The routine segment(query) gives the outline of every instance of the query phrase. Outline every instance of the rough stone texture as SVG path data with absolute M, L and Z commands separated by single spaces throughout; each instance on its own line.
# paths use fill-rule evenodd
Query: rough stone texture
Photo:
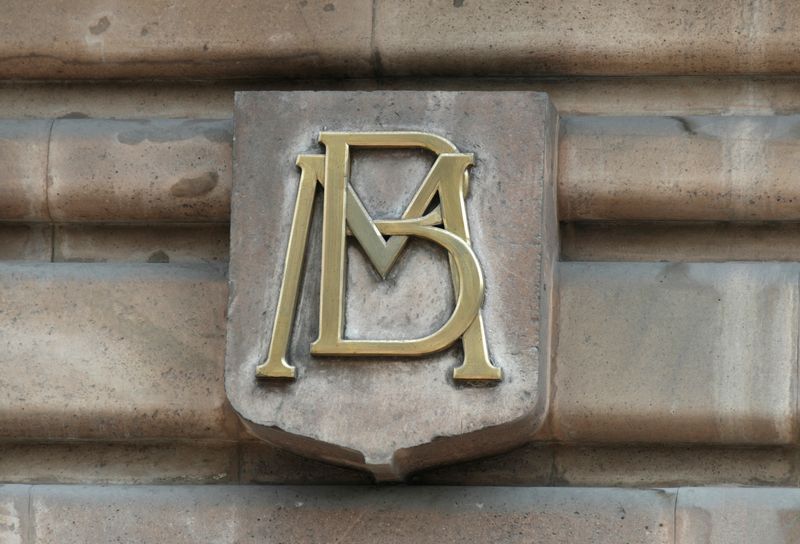
M 612 542 L 673 544 L 674 490 L 628 490 L 608 489 L 404 487 L 381 488 L 354 486 L 300 487 L 274 486 L 136 486 L 132 487 L 34 486 L 32 495 L 33 541 L 37 544 L 102 542 L 120 540 L 125 542 L 226 543 L 250 541 L 269 542 L 434 543 L 439 544 L 460 542 L 563 543 L 567 534 L 570 542 Z
M 560 269 L 561 290 L 558 349 L 554 364 L 552 427 L 555 438 L 569 442 L 654 442 L 663 443 L 786 444 L 795 440 L 798 313 L 798 265 L 771 263 L 690 264 L 634 263 L 562 263 Z
M 95 484 L 119 484 L 234 483 L 239 482 L 237 445 L 199 442 L 143 443 L 124 442 L 120 443 L 88 442 L 74 442 L 0 442 L 0 481 L 20 483 Z
M 237 76 L 311 77 L 330 76 L 352 76 L 370 74 L 371 0 L 305 0 L 301 2 L 233 0 L 227 3 L 151 0 L 122 4 L 109 0 L 79 0 L 57 5 L 33 5 L 22 0 L 12 0 L 4 4 L 4 16 L 0 24 L 0 77 L 41 79 L 162 78 Z
M 115 225 L 56 225 L 54 232 L 54 261 L 79 262 L 104 262 L 113 261 L 163 263 L 182 263 L 227 261 L 229 245 L 229 225 L 188 225 L 174 226 L 161 224 L 157 226 Z
M 683 485 L 791 485 L 796 479 L 794 467 L 797 460 L 797 452 L 786 448 L 778 448 L 670 447 L 652 447 L 646 448 L 620 445 L 612 447 L 580 447 L 558 446 L 554 450 L 555 469 L 550 485 L 591 486 L 669 487 Z
M 18 485 L 0 485 L 0 541 L 4 544 L 28 544 L 32 528 L 32 521 L 29 514 L 30 486 Z
M 56 121 L 52 132 L 48 177 L 49 186 L 48 197 L 52 220 L 82 222 L 181 221 L 226 221 L 229 213 L 231 174 L 231 121 L 185 120 L 151 120 L 129 121 L 66 119 Z
M 236 141 L 236 182 L 233 204 L 226 390 L 234 408 L 258 435 L 299 453 L 370 470 L 380 478 L 395 479 L 422 467 L 508 450 L 531 438 L 541 421 L 546 403 L 553 265 L 558 250 L 551 166 L 557 120 L 546 96 L 537 93 L 279 92 L 237 94 Z M 315 144 L 321 127 L 331 130 L 391 131 L 410 130 L 430 131 L 449 139 L 463 152 L 476 152 L 466 207 L 473 249 L 478 256 L 488 288 L 482 311 L 490 353 L 505 374 L 502 382 L 492 387 L 454 386 L 451 375 L 462 359 L 456 347 L 420 360 L 322 360 L 310 357 L 309 348 L 317 329 L 319 256 L 316 250 L 321 234 L 319 206 L 312 223 L 306 271 L 289 357 L 298 367 L 298 379 L 291 383 L 257 382 L 254 368 L 264 360 L 274 317 L 299 176 L 294 164 L 298 153 L 322 150 Z M 452 311 L 451 279 L 444 256 L 413 240 L 386 282 L 380 282 L 356 247 L 349 246 L 345 335 L 351 338 L 397 338 L 399 334 L 422 336 L 437 329 Z M 371 151 L 352 161 L 352 184 L 374 217 L 399 217 L 431 164 L 417 153 Z
M 800 217 L 800 201 L 795 176 L 795 165 L 800 156 L 800 115 L 763 117 L 619 117 L 615 118 L 573 117 L 564 120 L 559 147 L 559 217 L 561 221 L 584 220 L 717 220 L 721 221 L 796 220 Z
M 545 5 L 520 1 L 377 1 L 363 0 L 312 0 L 288 3 L 277 0 L 255 3 L 239 0 L 227 3 L 149 0 L 123 5 L 106 0 L 82 0 L 52 7 L 16 0 L 6 2 L 0 37 L 0 77 L 11 79 L 246 77 L 343 77 L 382 75 L 583 75 L 600 76 L 665 75 L 798 74 L 800 63 L 794 54 L 800 44 L 795 30 L 800 19 L 796 5 L 789 0 L 741 4 L 719 1 L 665 3 L 652 0 L 624 6 L 612 1 L 573 0 Z
M 373 482 L 372 477 L 364 472 L 329 464 L 299 456 L 266 443 L 260 442 L 242 442 L 240 449 L 241 454 L 240 463 L 240 482 L 245 483 L 274 484 L 326 484 L 368 484 Z
M 104 440 L 174 437 L 219 438 L 236 433 L 222 386 L 226 286 L 222 269 L 205 265 L 92 264 L 0 263 L 0 424 L 0 437 L 22 439 L 90 438 Z
M 796 4 L 788 0 L 744 5 L 723 1 L 665 3 L 655 0 L 621 4 L 612 0 L 573 0 L 555 3 L 497 0 L 476 2 L 459 0 L 430 2 L 379 0 L 376 5 L 374 38 L 382 74 L 387 75 L 587 75 L 594 76 L 746 74 L 796 74 L 800 65 L 794 52 L 800 44 L 796 30 L 800 14 Z
M 53 245 L 53 227 L 48 224 L 24 224 L 6 223 L 0 225 L 0 261 L 14 260 L 19 261 L 50 261 L 52 257 Z
M 573 222 L 561 225 L 561 259 L 573 261 L 659 261 L 684 262 L 771 261 L 800 262 L 800 222 L 745 222 L 741 223 L 703 222 L 676 223 L 672 222 Z
M 753 543 L 778 544 L 792 544 L 800 541 L 800 489 L 788 489 L 686 488 L 679 491 L 676 513 L 676 542 L 680 544 L 749 544 Z
M 0 485 L 0 535 L 5 543 L 24 544 L 106 542 L 198 542 L 231 543 L 252 540 L 267 542 L 407 542 L 422 543 L 478 542 L 597 543 L 730 544 L 742 543 L 791 544 L 800 539 L 800 490 L 781 488 L 743 488 L 715 487 L 650 490 L 594 488 L 422 487 L 306 486 L 152 486 Z
M 49 132 L 53 121 L 43 120 L 2 120 L 0 124 L 0 162 L 3 166 L 0 173 L 0 220 L 25 221 L 43 221 L 49 219 L 46 195 L 46 178 Z
M 688 221 L 800 221 L 800 192 L 794 180 L 795 163 L 800 159 L 800 115 L 774 116 L 639 116 L 633 117 L 577 116 L 565 117 L 559 145 L 559 218 L 563 221 L 599 220 Z M 156 221 L 161 222 L 224 222 L 229 220 L 231 177 L 231 121 L 141 119 L 137 121 L 71 119 L 55 121 L 50 157 L 50 185 L 47 196 L 43 192 L 42 172 L 46 161 L 46 122 L 0 121 L 0 133 L 7 133 L 8 162 L 13 165 L 7 178 L 0 175 L 0 189 L 11 195 L 0 204 L 0 221 L 48 220 L 47 199 L 54 221 L 86 222 Z M 20 126 L 29 132 L 36 129 L 43 142 L 30 146 Z M 699 247 L 712 254 L 721 249 Z M 21 211 L 35 205 L 42 209 Z

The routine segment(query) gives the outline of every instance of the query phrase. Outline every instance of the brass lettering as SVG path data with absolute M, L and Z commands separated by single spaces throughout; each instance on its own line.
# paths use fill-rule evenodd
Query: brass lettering
M 314 356 L 424 356 L 446 349 L 461 338 L 465 361 L 453 371 L 455 380 L 501 380 L 501 370 L 493 365 L 489 358 L 484 327 L 480 312 L 484 296 L 484 282 L 479 262 L 471 248 L 465 206 L 468 183 L 468 169 L 473 163 L 473 154 L 460 153 L 452 143 L 436 135 L 416 132 L 356 132 L 350 133 L 322 132 L 319 141 L 326 146 L 326 155 L 300 155 L 297 160 L 301 173 L 279 298 L 266 361 L 257 367 L 256 376 L 260 378 L 295 378 L 295 368 L 286 360 L 316 188 L 318 183 L 324 190 L 319 335 L 309 350 Z M 383 278 L 388 274 L 412 235 L 440 245 L 448 252 L 456 303 L 451 316 L 438 330 L 424 337 L 404 340 L 361 340 L 344 338 L 344 317 L 346 237 L 351 234 L 362 246 L 369 260 Z M 349 183 L 350 151 L 353 147 L 390 148 L 422 148 L 437 153 L 437 159 L 400 219 L 373 221 Z M 431 212 L 424 214 L 437 194 L 440 202 Z

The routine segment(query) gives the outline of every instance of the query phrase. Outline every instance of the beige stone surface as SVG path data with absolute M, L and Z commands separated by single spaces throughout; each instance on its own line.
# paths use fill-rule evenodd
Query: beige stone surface
M 700 3 L 685 1 L 666 3 L 655 0 L 623 4 L 610 0 L 594 1 L 582 0 L 554 3 L 537 3 L 518 0 L 410 2 L 379 0 L 376 5 L 374 39 L 380 62 L 378 67 L 383 75 L 522 75 L 531 74 L 596 76 L 744 74 L 792 74 L 797 72 L 798 62 L 794 52 L 800 43 L 795 30 L 800 19 L 800 9 L 790 0 L 741 4 L 715 0 Z
M 680 544 L 749 544 L 753 543 L 776 544 L 796 543 L 800 538 L 800 489 L 685 488 L 679 490 L 676 514 L 676 542 Z
M 238 460 L 238 445 L 234 443 L 220 443 L 199 441 L 187 442 L 77 442 L 14 442 L 0 442 L 0 481 L 6 482 L 40 484 L 44 483 L 61 484 L 160 484 L 235 483 L 239 481 Z
M 31 540 L 37 544 L 54 543 L 65 544 L 121 540 L 126 542 L 229 543 L 248 541 L 270 542 L 435 543 L 475 542 L 541 543 L 584 542 L 673 543 L 673 516 L 675 492 L 668 490 L 574 489 L 490 487 L 476 488 L 440 487 L 264 486 L 34 486 L 31 508 L 35 521 Z
M 796 221 L 800 219 L 800 193 L 794 180 L 794 165 L 800 158 L 800 115 L 751 116 L 611 116 L 593 115 L 565 117 L 559 144 L 559 218 L 563 221 Z M 170 119 L 127 120 L 61 119 L 54 124 L 49 166 L 50 185 L 47 196 L 43 192 L 42 170 L 47 162 L 45 121 L 0 121 L 0 131 L 8 134 L 9 163 L 14 165 L 6 179 L 0 174 L 0 189 L 11 195 L 0 206 L 0 221 L 49 220 L 72 222 L 227 222 L 230 209 L 232 128 L 230 120 Z M 35 129 L 42 138 L 40 145 L 28 146 L 27 133 Z M 719 253 L 718 243 L 697 250 Z
M 19 223 L 0 224 L 0 261 L 51 261 L 53 248 L 53 228 L 50 224 L 40 223 L 27 224 Z
M 229 543 L 253 540 L 268 542 L 408 542 L 420 543 L 479 542 L 531 542 L 544 543 L 581 542 L 606 543 L 733 544 L 742 543 L 787 544 L 796 542 L 800 536 L 797 520 L 800 509 L 800 490 L 788 488 L 691 487 L 661 490 L 592 488 L 437 487 L 291 486 L 156 486 L 0 485 L 0 537 L 13 544 L 108 542 L 202 542 Z
M 43 221 L 49 219 L 46 195 L 46 180 L 49 134 L 52 122 L 47 120 L 1 120 L 0 125 L 0 162 L 3 166 L 0 173 L 0 220 L 25 221 Z
M 503 75 L 618 76 L 797 74 L 799 63 L 793 53 L 800 44 L 795 31 L 800 17 L 796 5 L 788 0 L 740 5 L 719 0 L 665 4 L 653 0 L 622 6 L 612 1 L 573 0 L 549 6 L 518 1 L 358 1 L 249 2 L 238 0 L 224 6 L 209 2 L 148 0 L 124 6 L 112 2 L 83 0 L 53 7 L 13 0 L 6 4 L 0 44 L 0 76 L 7 79 L 43 79 L 285 77 L 332 77 L 420 75 L 474 76 Z
M 29 506 L 30 502 L 30 486 L 18 485 L 0 485 L 0 541 L 4 544 L 28 544 L 32 528 Z
M 572 261 L 659 261 L 682 262 L 771 261 L 800 262 L 800 222 L 743 222 L 739 223 L 717 222 L 613 222 L 574 222 L 561 224 L 561 259 Z
M 794 166 L 800 155 L 800 140 L 796 137 L 800 124 L 800 116 L 788 115 L 765 117 L 618 117 L 608 118 L 576 116 L 564 120 L 559 148 L 559 217 L 561 221 L 584 220 L 691 220 L 748 221 L 797 220 L 800 215 L 800 198 L 795 181 Z
M 232 128 L 230 121 L 200 120 L 196 119 L 119 121 L 107 120 L 63 119 L 54 123 L 50 147 L 48 177 L 48 199 L 52 219 L 56 221 L 76 222 L 195 221 L 226 221 L 229 213 Z
M 557 230 L 551 172 L 558 120 L 545 95 L 534 93 L 303 92 L 245 93 L 237 95 L 236 176 L 233 204 L 226 390 L 234 408 L 258 436 L 313 457 L 371 470 L 380 479 L 397 479 L 419 468 L 505 451 L 530 439 L 543 418 L 547 399 L 551 303 Z M 322 151 L 315 143 L 320 128 L 364 131 L 421 130 L 449 138 L 462 152 L 475 152 L 466 207 L 472 246 L 480 262 L 487 287 L 482 311 L 491 357 L 503 371 L 504 379 L 494 387 L 469 387 L 452 383 L 452 370 L 462 362 L 460 351 L 454 347 L 424 358 L 343 360 L 310 357 L 309 347 L 318 325 L 320 209 L 312 222 L 304 285 L 288 357 L 298 368 L 296 380 L 290 383 L 257 382 L 254 368 L 264 360 L 273 323 L 297 188 L 296 154 Z M 451 279 L 445 254 L 432 252 L 414 240 L 386 281 L 381 281 L 354 244 L 348 250 L 348 266 L 345 335 L 350 338 L 411 338 L 435 332 L 452 311 Z M 370 150 L 352 161 L 352 184 L 373 217 L 399 218 L 431 165 L 425 157 L 409 152 Z
M 560 263 L 561 290 L 558 347 L 554 364 L 552 426 L 556 439 L 567 442 L 644 443 L 788 444 L 795 440 L 798 313 L 798 266 L 774 263 L 685 264 L 681 263 Z
M 324 0 L 307 0 L 300 2 L 234 0 L 227 3 L 149 0 L 121 4 L 110 0 L 81 0 L 55 5 L 12 0 L 4 4 L 4 16 L 0 25 L 0 76 L 6 79 L 62 79 L 229 77 L 256 76 L 289 77 L 353 76 L 370 74 L 371 2 L 367 0 L 330 1 Z
M 795 467 L 798 452 L 785 448 L 666 447 L 640 447 L 621 444 L 609 447 L 580 447 L 560 446 L 554 447 L 554 473 L 550 485 L 585 486 L 668 487 L 686 485 L 698 486 L 721 485 L 776 486 L 793 484 L 797 478 Z
M 0 396 L 0 437 L 18 439 L 71 439 L 130 440 L 167 437 L 218 438 L 237 433 L 223 392 L 224 316 L 226 290 L 224 270 L 210 265 L 125 264 L 1 263 L 0 268 Z
M 58 262 L 126 262 L 177 263 L 208 262 L 222 262 L 228 260 L 229 240 L 229 226 L 225 224 L 205 225 L 207 224 L 141 226 L 137 225 L 75 225 L 63 224 L 54 226 L 54 245 L 53 260 Z

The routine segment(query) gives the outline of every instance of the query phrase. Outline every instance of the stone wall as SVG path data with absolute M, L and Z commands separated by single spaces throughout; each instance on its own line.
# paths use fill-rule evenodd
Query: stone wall
M 0 542 L 313 541 L 761 542 L 796 542 L 800 533 L 800 438 L 798 434 L 798 336 L 800 324 L 800 188 L 793 168 L 800 150 L 800 10 L 793 2 L 643 2 L 633 5 L 575 0 L 558 4 L 462 0 L 435 2 L 335 1 L 196 3 L 149 0 L 128 4 L 74 1 L 53 5 L 11 1 L 0 21 L 0 356 L 0 483 Z M 557 177 L 561 244 L 557 323 L 545 423 L 532 443 L 503 455 L 421 471 L 401 486 L 378 486 L 364 473 L 303 458 L 264 443 L 246 432 L 227 401 L 223 383 L 235 90 L 534 90 L 548 93 L 561 117 Z

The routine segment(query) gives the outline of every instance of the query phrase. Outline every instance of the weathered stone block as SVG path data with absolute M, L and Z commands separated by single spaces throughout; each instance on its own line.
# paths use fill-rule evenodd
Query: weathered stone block
M 565 118 L 559 145 L 559 217 L 562 221 L 581 220 L 649 220 L 752 221 L 797 220 L 800 216 L 800 193 L 795 176 L 795 166 L 800 157 L 800 115 L 778 116 L 595 117 L 581 116 Z
M 3 120 L 0 124 L 0 163 L 3 167 L 0 171 L 0 221 L 44 221 L 49 219 L 46 194 L 46 179 L 49 133 L 52 121 L 46 120 Z
M 30 492 L 30 486 L 14 485 L 0 485 L 0 542 L 7 544 L 29 544 L 29 536 L 32 531 L 29 506 Z
M 380 59 L 379 69 L 386 75 L 552 75 L 595 76 L 749 74 L 796 74 L 798 62 L 791 52 L 799 45 L 794 25 L 800 15 L 795 4 L 787 0 L 739 5 L 720 0 L 678 5 L 649 0 L 624 5 L 612 0 L 573 0 L 555 3 L 500 0 L 437 2 L 378 0 L 375 10 L 375 43 Z
M 784 488 L 745 489 L 741 488 L 682 488 L 679 492 L 676 513 L 676 544 L 749 544 L 753 543 L 792 544 L 800 541 L 800 490 Z
M 300 2 L 234 0 L 228 3 L 146 0 L 123 4 L 107 0 L 76 0 L 62 5 L 41 6 L 19 1 L 7 2 L 0 26 L 0 76 L 6 79 L 23 78 L 54 79 L 243 77 L 263 76 L 282 77 L 357 76 L 370 75 L 372 0 L 329 1 L 325 0 L 304 0 Z
M 554 437 L 567 442 L 646 443 L 789 444 L 795 439 L 798 305 L 798 265 L 765 263 L 560 263 L 561 288 L 558 350 L 555 362 L 552 425 Z
M 558 251 L 552 175 L 557 118 L 545 95 L 531 92 L 270 92 L 237 94 L 235 170 L 233 202 L 226 390 L 234 408 L 256 434 L 299 453 L 372 471 L 378 478 L 397 479 L 418 468 L 504 451 L 529 440 L 542 420 L 546 408 L 554 264 Z M 454 368 L 463 362 L 461 343 L 426 357 L 315 357 L 308 348 L 318 332 L 320 297 L 331 297 L 320 290 L 321 211 L 318 205 L 311 223 L 304 277 L 288 355 L 297 372 L 296 382 L 257 381 L 255 368 L 264 362 L 270 342 L 299 185 L 297 154 L 323 152 L 317 141 L 321 131 L 415 131 L 435 134 L 452 141 L 461 153 L 475 153 L 465 207 L 472 247 L 483 270 L 486 288 L 482 311 L 489 354 L 503 372 L 502 382 L 486 387 L 453 383 Z M 412 339 L 434 332 L 452 315 L 455 296 L 445 251 L 414 238 L 383 282 L 354 242 L 346 248 L 347 270 L 344 309 L 344 339 Z M 354 146 L 350 183 L 372 218 L 399 219 L 431 167 L 433 156 L 416 150 L 361 149 Z
M 216 438 L 237 436 L 236 421 L 227 405 L 222 384 L 224 344 L 224 313 L 226 290 L 224 270 L 207 265 L 90 264 L 0 263 L 0 438 L 27 439 L 89 439 Z
M 117 539 L 128 542 L 214 543 L 265 542 L 316 542 L 444 544 L 461 542 L 484 543 L 531 543 L 552 544 L 568 542 L 651 544 L 673 544 L 673 516 L 676 494 L 671 490 L 631 490 L 617 489 L 474 487 L 252 486 L 33 486 L 31 509 L 35 520 L 34 533 L 36 544 L 102 542 Z
M 197 120 L 152 120 L 130 121 L 65 119 L 56 121 L 52 133 L 48 174 L 49 189 L 48 196 L 52 219 L 66 222 L 195 221 L 224 221 L 228 218 L 231 176 L 231 121 Z

